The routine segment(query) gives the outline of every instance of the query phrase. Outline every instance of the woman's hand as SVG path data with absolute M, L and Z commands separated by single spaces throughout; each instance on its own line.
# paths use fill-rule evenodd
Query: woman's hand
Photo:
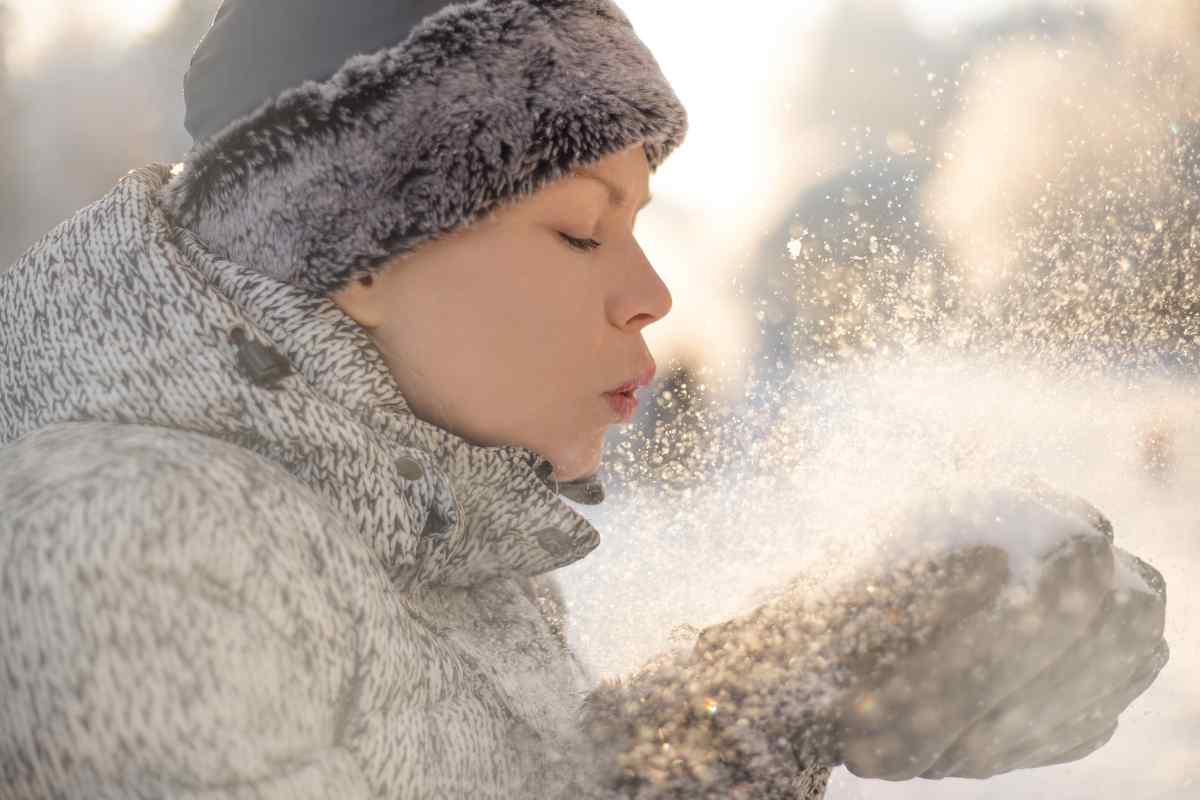
M 1112 546 L 1111 524 L 1087 503 L 1033 485 L 1010 489 L 943 493 L 913 508 L 889 538 L 882 557 L 886 568 L 831 595 L 798 583 L 750 615 L 704 630 L 696 648 L 725 758 L 745 761 L 789 747 L 801 763 L 843 762 L 857 776 L 898 780 L 916 777 L 980 777 L 1080 758 L 1102 745 L 1112 735 L 1119 713 L 1150 684 L 1166 661 L 1164 580 L 1151 566 Z
M 944 507 L 932 533 L 935 541 L 948 542 L 954 535 L 974 535 L 983 548 L 999 548 L 1007 565 L 1006 578 L 998 585 L 989 580 L 957 613 L 948 608 L 924 645 L 898 657 L 889 666 L 864 664 L 863 679 L 847 695 L 841 719 L 845 764 L 857 776 L 890 779 L 961 777 L 984 778 L 1015 769 L 1049 765 L 1082 758 L 1107 742 L 1117 727 L 1117 716 L 1152 683 L 1169 656 L 1163 633 L 1165 614 L 1165 581 L 1153 567 L 1112 545 L 1112 525 L 1090 505 L 1034 485 L 1026 489 L 964 496 Z M 932 521 L 929 508 L 920 510 L 912 520 Z

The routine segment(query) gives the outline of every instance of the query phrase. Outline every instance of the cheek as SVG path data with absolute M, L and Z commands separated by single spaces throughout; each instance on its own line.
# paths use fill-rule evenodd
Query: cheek
M 595 367 L 597 351 L 597 327 L 585 304 L 569 302 L 560 296 L 555 302 L 529 303 L 495 319 L 496 335 L 485 343 L 496 359 L 515 376 L 520 376 L 524 390 L 531 384 L 542 387 L 543 391 L 569 391 L 578 386 L 581 378 Z
M 612 362 L 603 360 L 606 327 L 603 300 L 605 288 L 596 284 L 601 266 L 599 260 L 576 255 L 543 226 L 517 225 L 468 241 L 448 255 L 435 285 L 427 288 L 435 300 L 419 312 L 431 328 L 439 354 L 453 363 L 437 365 L 437 371 L 448 380 L 439 383 L 457 394 L 454 402 L 470 404 L 474 413 L 488 418 L 488 427 L 510 424 L 526 428 L 534 418 L 566 430 L 579 424 L 571 415 L 582 412 L 584 394 L 598 393 Z
M 582 357 L 594 355 L 603 326 L 602 288 L 594 285 L 588 272 L 591 265 L 571 255 L 558 253 L 552 248 L 540 247 L 500 265 L 479 287 L 477 298 L 498 337 L 496 344 L 504 345 L 507 355 L 528 354 L 549 369 L 564 369 L 565 363 Z

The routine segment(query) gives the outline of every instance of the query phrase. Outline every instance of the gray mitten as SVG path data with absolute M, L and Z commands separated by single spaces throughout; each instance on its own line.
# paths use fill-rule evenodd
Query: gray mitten
M 861 671 L 841 715 L 846 767 L 859 776 L 892 779 L 957 777 L 984 778 L 1015 769 L 1048 765 L 1082 758 L 1107 742 L 1117 727 L 1117 716 L 1154 681 L 1170 654 L 1163 636 L 1165 617 L 1165 580 L 1151 565 L 1112 545 L 1112 524 L 1090 504 L 1031 482 L 1018 489 L 964 495 L 943 507 L 945 526 L 931 531 L 932 541 L 948 541 L 965 530 L 1006 550 L 1009 576 L 991 601 L 934 632 L 923 648 L 899 656 L 889 665 Z
M 1111 524 L 1089 504 L 1032 484 L 1014 488 L 943 492 L 911 507 L 880 550 L 880 563 L 844 585 L 830 588 L 798 578 L 753 612 L 701 631 L 693 651 L 665 655 L 626 682 L 600 687 L 587 708 L 594 740 L 604 741 L 629 796 L 660 797 L 820 797 L 830 767 L 843 763 L 858 776 L 900 780 L 915 777 L 979 777 L 1081 757 L 1108 740 L 1120 712 L 1149 685 L 1166 661 L 1164 581 L 1151 566 L 1111 546 Z

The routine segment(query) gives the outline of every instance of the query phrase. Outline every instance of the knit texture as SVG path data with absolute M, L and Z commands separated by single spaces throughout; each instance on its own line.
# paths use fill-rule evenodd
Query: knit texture
M 518 447 L 477 447 L 413 416 L 370 338 L 332 303 L 205 252 L 199 241 L 171 223 L 155 201 L 169 170 L 157 165 L 130 173 L 112 193 L 58 227 L 0 278 L 0 477 L 3 659 L 6 684 L 0 751 L 6 797 L 105 796 L 98 786 L 125 797 L 225 784 L 252 784 L 293 773 L 312 754 L 312 787 L 329 780 L 345 789 L 312 796 L 400 796 L 423 797 L 441 787 L 459 796 L 514 797 L 537 770 L 511 737 L 514 725 L 535 740 L 561 741 L 584 678 L 525 590 L 525 579 L 581 558 L 600 541 L 592 525 L 557 497 L 541 456 Z M 270 389 L 251 380 L 228 333 L 236 328 L 287 358 L 293 372 Z

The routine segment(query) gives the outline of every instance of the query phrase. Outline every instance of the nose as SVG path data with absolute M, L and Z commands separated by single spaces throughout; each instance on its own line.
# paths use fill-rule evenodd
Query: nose
M 621 275 L 621 280 L 610 297 L 609 317 L 613 325 L 624 330 L 636 332 L 666 316 L 672 308 L 673 300 L 668 287 L 652 266 L 638 243 L 631 238 L 631 254 L 629 270 Z

